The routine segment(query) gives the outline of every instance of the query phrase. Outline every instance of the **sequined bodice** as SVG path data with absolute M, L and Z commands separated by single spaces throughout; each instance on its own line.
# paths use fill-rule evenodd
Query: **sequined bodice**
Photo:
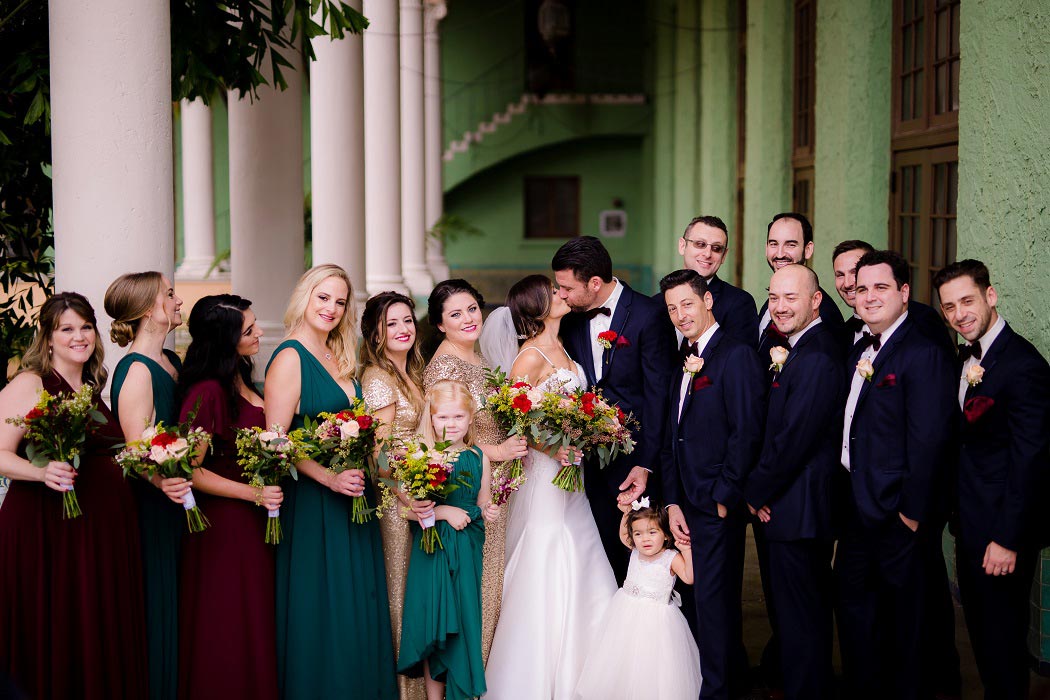
M 414 436 L 418 426 L 419 418 L 417 410 L 408 396 L 401 391 L 393 377 L 379 367 L 369 366 L 363 373 L 361 382 L 363 397 L 370 410 L 377 411 L 395 403 L 395 412 L 391 430 L 391 438 L 404 439 Z
M 475 365 L 456 356 L 446 353 L 434 357 L 424 370 L 423 383 L 425 391 L 440 380 L 454 380 L 466 384 L 476 403 L 477 412 L 474 423 L 474 442 L 483 445 L 497 445 L 505 440 L 507 436 L 499 427 L 485 408 L 485 399 L 487 394 L 486 379 L 486 367 L 485 363 Z
M 669 602 L 676 577 L 670 571 L 670 565 L 677 552 L 673 549 L 667 549 L 649 561 L 644 561 L 637 550 L 632 551 L 627 576 L 623 586 L 624 592 L 633 597 L 641 598 L 663 603 Z

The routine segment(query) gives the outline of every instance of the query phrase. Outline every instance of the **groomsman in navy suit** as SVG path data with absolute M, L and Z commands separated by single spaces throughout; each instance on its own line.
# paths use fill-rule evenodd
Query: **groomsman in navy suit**
M 839 598 L 838 622 L 848 697 L 908 700 L 931 697 L 937 668 L 928 668 L 922 652 L 929 638 L 925 605 L 928 588 L 928 558 L 941 557 L 941 524 L 948 506 L 945 455 L 950 454 L 958 421 L 957 376 L 954 365 L 936 342 L 929 338 L 909 316 L 909 266 L 903 258 L 892 250 L 865 253 L 857 263 L 856 309 L 870 333 L 855 346 L 847 363 L 850 385 L 844 416 L 840 460 L 848 474 L 851 494 L 834 564 Z
M 957 566 L 962 604 L 986 700 L 1029 697 L 1029 655 L 1026 644 L 1032 578 L 1039 559 L 1039 550 L 1050 543 L 1046 514 L 1050 470 L 1050 366 L 1033 345 L 1011 329 L 997 311 L 997 291 L 991 286 L 988 268 L 977 260 L 965 260 L 947 265 L 933 278 L 946 318 L 967 343 L 960 347 L 961 366 L 958 373 L 957 398 L 963 411 L 958 476 Z
M 875 250 L 874 246 L 864 240 L 845 240 L 835 246 L 832 255 L 836 291 L 853 313 L 844 323 L 842 341 L 847 354 L 862 336 L 865 326 L 855 309 L 856 263 L 866 253 Z M 955 355 L 955 344 L 947 325 L 939 312 L 929 305 L 910 299 L 908 306 L 909 316 L 933 339 L 944 347 L 945 351 Z
M 934 670 L 936 689 L 940 696 L 949 698 L 961 696 L 961 671 L 955 636 L 955 612 L 944 557 L 938 556 L 927 559 L 928 586 L 925 607 L 927 614 L 928 643 L 924 647 L 925 663 Z M 853 313 L 843 326 L 841 341 L 845 356 L 861 340 L 866 328 L 856 309 L 856 266 L 862 255 L 875 250 L 871 244 L 861 240 L 846 240 L 836 245 L 832 254 L 836 291 Z M 909 298 L 907 308 L 909 319 L 942 349 L 948 359 L 953 362 L 956 354 L 955 341 L 940 312 L 930 306 Z M 956 448 L 953 444 L 945 460 L 953 462 Z M 930 525 L 943 528 L 944 522 L 937 522 Z
M 755 464 L 762 441 L 764 417 L 764 373 L 752 347 L 722 331 L 712 312 L 713 299 L 703 278 L 693 270 L 679 270 L 664 277 L 660 284 L 670 319 L 687 342 L 687 357 L 675 369 L 663 402 L 670 405 L 668 438 L 665 447 L 663 480 L 672 535 L 680 542 L 691 542 L 694 569 L 702 574 L 693 588 L 696 606 L 696 632 L 703 678 L 700 698 L 729 700 L 732 673 L 741 648 L 741 594 L 747 513 L 742 487 Z
M 770 269 L 774 271 L 791 264 L 804 264 L 813 257 L 814 250 L 813 231 L 810 222 L 803 214 L 792 212 L 776 214 L 767 226 L 766 257 Z M 756 338 L 760 357 L 766 357 L 771 346 L 783 343 L 783 338 L 772 324 L 767 301 L 760 310 Z M 842 315 L 833 299 L 821 288 L 822 297 L 820 312 L 821 317 L 830 330 L 838 334 L 843 322 Z
M 818 315 L 822 298 L 816 273 L 803 265 L 794 264 L 779 269 L 770 280 L 768 303 L 775 326 L 787 339 L 783 346 L 774 346 L 769 357 L 773 371 L 769 395 L 763 448 L 756 468 L 750 473 L 744 492 L 750 511 L 758 517 L 768 543 L 770 583 L 776 600 L 776 631 L 780 644 L 783 684 L 786 700 L 822 700 L 832 695 L 832 480 L 839 466 L 842 407 L 846 394 L 844 363 L 839 340 Z
M 585 465 L 585 488 L 605 549 L 618 581 L 622 583 L 626 576 L 629 554 L 619 538 L 619 525 L 622 514 L 617 507 L 617 500 L 628 503 L 640 497 L 648 485 L 650 473 L 658 470 L 667 412 L 666 390 L 676 357 L 673 334 L 669 332 L 662 307 L 650 297 L 636 292 L 613 276 L 611 258 L 602 243 L 595 237 L 585 236 L 570 240 L 559 248 L 551 262 L 561 297 L 573 311 L 562 321 L 562 335 L 569 355 L 583 367 L 589 386 L 601 389 L 605 397 L 639 421 L 634 434 L 636 445 L 632 454 L 622 454 L 602 471 L 594 460 Z M 608 334 L 604 344 L 598 336 Z
M 722 280 L 717 273 L 725 259 L 728 248 L 728 230 L 726 225 L 718 216 L 698 216 L 690 221 L 678 243 L 678 252 L 683 258 L 684 267 L 695 271 L 703 277 L 714 300 L 713 312 L 716 320 L 725 332 L 747 344 L 752 344 L 754 327 L 757 317 L 755 300 L 749 293 Z M 658 300 L 663 303 L 662 294 Z

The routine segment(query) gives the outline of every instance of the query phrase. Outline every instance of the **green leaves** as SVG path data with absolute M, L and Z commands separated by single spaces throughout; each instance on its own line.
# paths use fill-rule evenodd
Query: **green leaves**
M 334 0 L 233 0 L 219 4 L 211 0 L 173 0 L 171 7 L 172 29 L 172 97 L 175 102 L 184 99 L 202 99 L 207 105 L 213 97 L 234 90 L 241 97 L 247 94 L 256 97 L 260 86 L 270 85 L 282 90 L 287 88 L 286 71 L 293 69 L 292 55 L 299 50 L 310 60 L 316 59 L 309 39 L 327 35 L 339 40 L 347 34 L 360 34 L 368 25 L 368 19 L 345 3 Z

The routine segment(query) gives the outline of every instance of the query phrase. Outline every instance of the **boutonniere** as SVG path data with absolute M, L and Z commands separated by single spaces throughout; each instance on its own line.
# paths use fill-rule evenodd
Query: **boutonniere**
M 870 382 L 874 373 L 873 365 L 870 359 L 865 358 L 858 361 L 856 368 L 857 374 L 861 376 L 866 381 Z
M 964 410 L 964 416 L 968 424 L 972 424 L 975 422 L 995 404 L 994 399 L 986 396 L 974 396 L 965 403 Z
M 709 376 L 705 375 L 701 375 L 695 377 L 692 383 L 692 389 L 695 391 L 711 386 L 713 382 Z
M 607 350 L 612 348 L 615 343 L 615 347 L 621 347 L 629 345 L 629 341 L 624 337 L 611 330 L 607 330 L 598 334 L 597 340 L 600 345 Z
M 979 364 L 973 364 L 966 372 L 964 376 L 969 386 L 974 387 L 981 383 L 985 369 Z
M 683 368 L 683 371 L 695 377 L 702 369 L 704 365 L 704 359 L 692 354 L 686 358 Z
M 781 372 L 789 354 L 789 349 L 782 346 L 775 346 L 770 349 L 770 355 L 772 363 L 769 367 L 769 369 L 779 373 Z
M 896 375 L 891 373 L 886 375 L 877 385 L 877 388 L 890 387 L 896 386 Z

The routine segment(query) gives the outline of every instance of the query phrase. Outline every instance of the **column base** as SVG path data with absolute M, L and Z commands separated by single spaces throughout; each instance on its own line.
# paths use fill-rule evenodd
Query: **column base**
M 435 283 L 428 268 L 425 264 L 409 266 L 403 267 L 403 275 L 405 282 L 415 297 L 427 297 L 433 289 Z
M 366 285 L 370 296 L 385 291 L 393 291 L 407 295 L 411 293 L 401 276 L 374 276 L 368 275 L 366 278 Z
M 176 280 L 193 280 L 220 279 L 225 275 L 228 279 L 229 273 L 229 267 L 228 262 L 221 263 L 213 268 L 214 258 L 202 256 L 198 257 L 185 257 L 175 271 Z

